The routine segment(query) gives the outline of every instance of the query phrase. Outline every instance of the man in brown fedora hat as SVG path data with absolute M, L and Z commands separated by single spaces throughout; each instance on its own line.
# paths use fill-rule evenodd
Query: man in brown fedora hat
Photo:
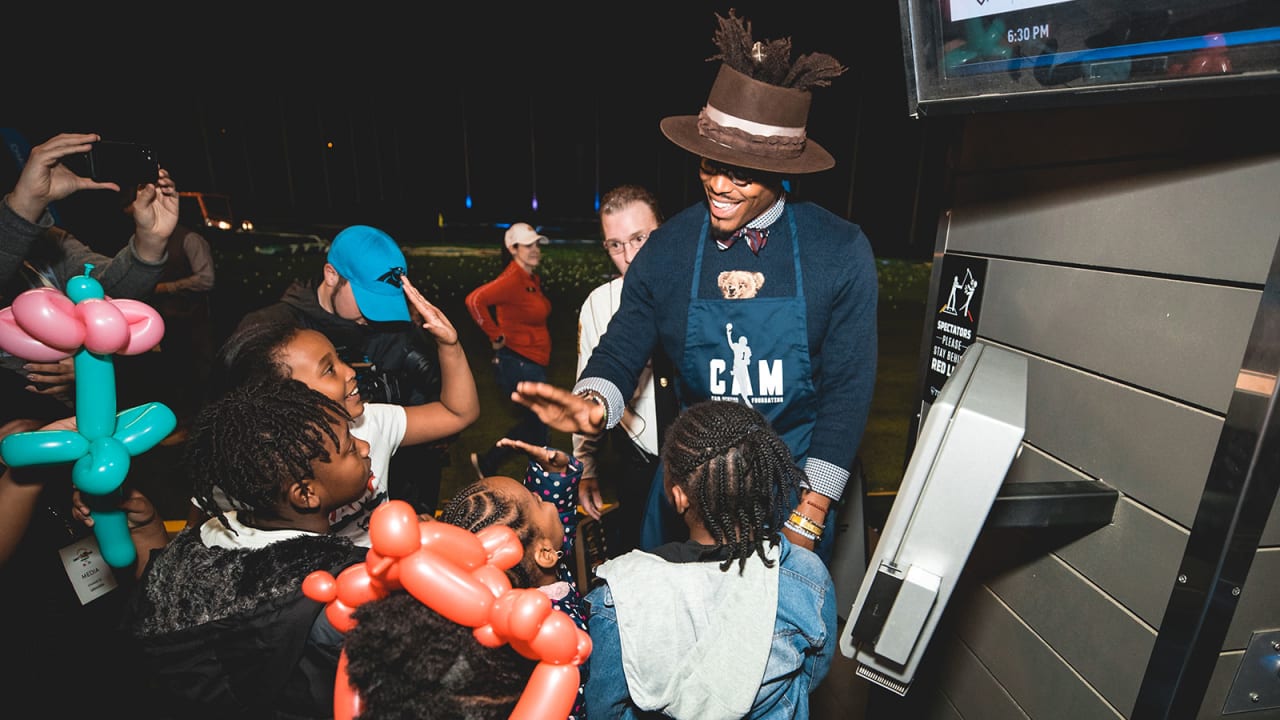
M 841 500 L 868 417 L 876 370 L 877 274 L 869 241 L 858 226 L 815 205 L 788 199 L 786 177 L 831 169 L 834 158 L 805 134 L 811 87 L 824 86 L 846 70 L 830 55 L 815 53 L 792 60 L 790 39 L 753 42 L 750 26 L 732 12 L 721 18 L 715 38 L 722 64 L 705 106 L 697 116 L 668 117 L 660 123 L 666 138 L 699 157 L 699 175 L 708 201 L 686 209 L 653 232 L 630 266 L 618 310 L 571 392 L 540 383 L 522 383 L 514 396 L 555 429 L 596 435 L 618 423 L 646 360 L 659 345 L 679 370 L 679 394 L 685 406 L 709 398 L 750 404 L 766 416 L 804 470 L 807 482 L 775 524 L 792 543 L 815 550 L 830 563 L 835 503 Z M 644 549 L 678 538 L 660 528 L 661 481 L 646 516 Z

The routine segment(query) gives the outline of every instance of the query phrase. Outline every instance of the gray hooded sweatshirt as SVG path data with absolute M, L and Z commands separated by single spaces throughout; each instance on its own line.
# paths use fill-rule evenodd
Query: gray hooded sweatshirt
M 779 547 L 772 547 L 768 554 L 774 565 L 768 568 L 756 555 L 749 559 L 741 576 L 736 561 L 728 571 L 721 571 L 718 562 L 672 563 L 639 550 L 607 561 L 596 572 L 608 581 L 616 609 L 624 671 L 632 700 L 640 709 L 661 711 L 672 717 L 705 720 L 740 718 L 749 712 L 760 687 L 773 642 L 779 583 Z

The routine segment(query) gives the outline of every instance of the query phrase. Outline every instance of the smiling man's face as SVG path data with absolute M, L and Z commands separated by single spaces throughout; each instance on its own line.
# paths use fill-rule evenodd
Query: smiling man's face
M 768 173 L 722 164 L 703 157 L 698 171 L 709 202 L 711 228 L 715 237 L 727 237 L 767 210 L 777 201 L 780 184 L 775 176 Z

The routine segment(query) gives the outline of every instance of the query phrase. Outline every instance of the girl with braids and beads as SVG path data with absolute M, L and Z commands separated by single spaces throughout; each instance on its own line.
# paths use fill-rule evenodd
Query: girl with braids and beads
M 757 409 L 727 401 L 704 401 L 688 408 L 674 421 L 665 440 L 662 455 L 666 495 L 689 529 L 689 540 L 660 545 L 651 552 L 635 550 L 601 564 L 596 574 L 606 581 L 587 596 L 589 631 L 593 642 L 592 671 L 586 683 L 587 707 L 593 718 L 673 717 L 706 720 L 737 718 L 808 718 L 810 693 L 827 674 L 838 638 L 834 582 L 817 554 L 789 541 L 780 531 L 784 524 L 796 522 L 787 502 L 802 474 L 786 445 Z
M 328 513 L 361 497 L 371 477 L 369 444 L 352 436 L 350 415 L 344 405 L 295 380 L 276 380 L 239 387 L 203 408 L 194 421 L 183 459 L 199 504 L 212 517 L 201 525 L 189 525 L 164 547 L 154 551 L 125 616 L 124 627 L 142 653 L 144 670 L 174 718 L 274 717 L 332 718 L 334 682 L 343 637 L 324 618 L 324 604 L 307 598 L 300 589 L 305 576 L 320 568 L 337 576 L 346 567 L 365 560 L 367 550 L 332 532 Z M 253 508 L 223 511 L 213 498 L 216 487 Z
M 503 437 L 496 445 L 527 453 L 529 459 L 523 483 L 506 476 L 491 476 L 474 482 L 460 490 L 444 507 L 439 519 L 473 532 L 495 524 L 507 525 L 515 531 L 525 549 L 523 561 L 506 572 L 512 586 L 519 588 L 536 587 L 549 597 L 553 608 L 563 611 L 585 632 L 587 627 L 582 598 L 566 558 L 572 558 L 578 520 L 578 488 L 583 468 L 581 461 L 564 451 Z M 568 720 L 586 719 L 584 703 L 585 680 L 589 673 L 586 663 L 579 667 L 582 679 L 577 699 Z

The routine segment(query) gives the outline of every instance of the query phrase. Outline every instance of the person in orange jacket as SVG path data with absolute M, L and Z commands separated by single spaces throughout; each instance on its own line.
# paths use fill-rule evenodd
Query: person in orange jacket
M 528 223 L 514 223 L 505 233 L 504 244 L 512 259 L 497 278 L 474 289 L 465 299 L 466 307 L 472 318 L 489 339 L 495 354 L 493 362 L 498 387 L 508 397 L 521 381 L 546 382 L 551 350 L 551 341 L 547 321 L 551 308 L 551 302 L 543 292 L 540 278 L 536 271 L 541 259 L 541 246 L 548 242 L 547 237 L 539 233 Z M 549 430 L 536 414 L 524 407 L 515 406 L 519 419 L 502 437 L 520 440 L 534 446 L 545 446 L 549 441 Z M 516 452 L 495 442 L 483 455 L 471 454 L 472 465 L 481 479 L 498 473 L 501 465 Z

